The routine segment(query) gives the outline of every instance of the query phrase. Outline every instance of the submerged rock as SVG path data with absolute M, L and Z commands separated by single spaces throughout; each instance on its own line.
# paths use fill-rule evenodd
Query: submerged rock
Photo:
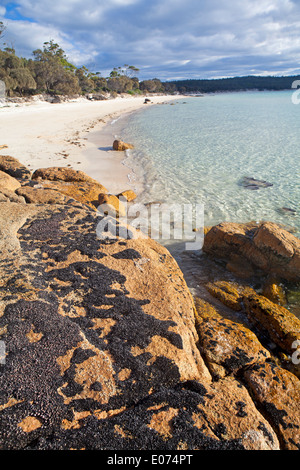
M 273 302 L 279 305 L 286 306 L 287 304 L 287 299 L 286 295 L 285 290 L 277 281 L 277 280 L 268 279 L 264 285 L 263 288 L 262 294 L 267 298 Z
M 248 177 L 244 177 L 241 182 L 241 185 L 246 188 L 252 190 L 257 190 L 261 188 L 264 188 L 273 186 L 273 184 L 263 180 L 258 180 L 254 178 Z
M 241 285 L 234 282 L 216 281 L 217 282 L 207 284 L 206 287 L 208 291 L 225 305 L 235 311 L 239 312 L 244 311 L 248 317 L 250 324 L 252 323 L 259 330 L 263 333 L 267 332 L 271 340 L 286 352 L 293 353 L 293 345 L 294 341 L 300 341 L 300 320 L 287 309 L 274 303 L 262 295 L 258 295 L 255 290 L 248 286 Z
M 294 209 L 287 207 L 282 207 L 278 209 L 278 212 L 285 215 L 294 215 L 292 216 L 296 215 L 297 211 Z

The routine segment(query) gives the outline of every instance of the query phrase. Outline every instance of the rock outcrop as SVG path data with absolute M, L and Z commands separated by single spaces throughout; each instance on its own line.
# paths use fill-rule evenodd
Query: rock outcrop
M 100 183 L 87 181 L 86 182 L 80 181 L 55 181 L 43 180 L 39 178 L 39 180 L 32 181 L 16 191 L 20 195 L 26 198 L 27 202 L 32 203 L 38 203 L 44 201 L 44 203 L 53 203 L 56 199 L 57 203 L 62 203 L 68 200 L 73 199 L 81 204 L 85 204 L 95 209 L 98 207 L 98 198 L 99 194 L 107 193 L 107 189 L 102 185 Z M 57 198 L 61 198 L 61 202 L 58 202 Z M 57 196 L 53 198 L 54 194 L 55 192 Z
M 0 155 L 0 170 L 5 172 L 7 173 L 11 176 L 18 179 L 30 179 L 31 177 L 31 173 L 29 169 L 19 162 L 19 160 L 13 157 L 5 155 Z
M 18 243 L 6 244 L 9 257 L 1 266 L 2 294 L 0 324 L 1 337 L 7 345 L 7 355 L 1 378 L 1 413 L 0 440 L 2 448 L 53 449 L 57 448 L 142 449 L 186 448 L 193 449 L 279 448 L 276 434 L 256 408 L 246 388 L 236 378 L 225 378 L 222 383 L 214 383 L 197 346 L 198 338 L 195 326 L 193 301 L 178 266 L 167 250 L 150 239 L 100 240 L 95 236 L 97 219 L 94 211 L 63 205 L 46 205 L 2 203 L 3 208 L 18 215 L 18 222 L 10 230 L 10 238 Z
M 290 341 L 297 341 L 299 324 L 287 312 L 246 285 L 210 281 L 206 286 L 208 294 L 218 305 L 199 298 L 194 301 L 181 271 L 169 251 L 133 228 L 122 226 L 120 221 L 107 216 L 107 230 L 98 230 L 103 218 L 95 209 L 93 201 L 96 193 L 107 200 L 110 195 L 96 188 L 88 176 L 59 169 L 35 171 L 34 179 L 27 181 L 22 178 L 13 198 L 7 198 L 0 187 L 0 232 L 0 339 L 5 345 L 5 360 L 0 366 L 0 449 L 53 450 L 73 449 L 112 450 L 270 450 L 299 448 L 299 380 L 290 360 Z M 117 235 L 109 231 L 111 223 L 118 223 Z M 79 183 L 85 197 L 82 201 L 76 194 Z
M 113 150 L 118 151 L 124 151 L 128 149 L 132 149 L 135 147 L 132 144 L 126 143 L 120 140 L 115 140 L 113 143 Z
M 100 184 L 98 182 L 83 172 L 79 170 L 75 170 L 71 168 L 59 167 L 51 167 L 47 168 L 39 169 L 33 172 L 32 179 L 35 180 L 39 178 L 46 180 L 55 181 L 76 182 L 87 182 L 96 184 Z
M 98 197 L 99 211 L 103 211 L 104 214 L 107 214 L 112 215 L 118 217 L 125 217 L 126 213 L 126 211 L 125 207 L 123 203 L 118 197 L 111 194 L 105 194 L 101 193 Z
M 117 195 L 118 198 L 124 198 L 127 202 L 131 202 L 136 199 L 137 195 L 136 194 L 133 190 L 125 190 Z
M 216 257 L 226 260 L 228 269 L 245 277 L 253 275 L 257 272 L 274 275 L 281 279 L 297 282 L 300 282 L 300 240 L 276 224 L 269 222 L 264 222 L 259 224 L 253 223 L 246 224 L 228 223 L 222 223 L 210 229 L 206 235 L 203 248 L 204 252 Z
M 0 190 L 7 190 L 13 192 L 17 189 L 21 187 L 21 185 L 19 181 L 13 177 L 6 173 L 2 171 L 0 171 Z

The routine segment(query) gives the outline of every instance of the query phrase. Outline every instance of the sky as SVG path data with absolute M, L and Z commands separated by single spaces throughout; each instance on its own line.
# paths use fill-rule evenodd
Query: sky
M 28 0 L 0 0 L 0 20 L 6 25 L 6 31 L 0 47 L 13 46 L 19 56 L 30 58 L 34 49 L 42 48 L 43 43 L 52 39 L 64 49 L 69 60 L 79 67 L 84 65 L 94 72 L 99 71 L 105 78 L 115 66 L 130 64 L 140 69 L 139 80 L 158 78 L 164 81 L 172 80 L 227 77 L 251 75 L 300 75 L 300 0 Z

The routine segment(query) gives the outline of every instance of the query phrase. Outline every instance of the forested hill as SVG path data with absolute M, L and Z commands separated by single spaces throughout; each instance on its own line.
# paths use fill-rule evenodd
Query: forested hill
M 260 76 L 247 76 L 243 77 L 239 77 L 218 79 L 203 79 L 195 80 L 197 79 L 184 80 L 168 82 L 169 86 L 172 85 L 181 93 L 190 92 L 201 92 L 205 93 L 223 91 L 259 90 L 283 90 L 292 88 L 292 83 L 296 80 L 300 80 L 300 76 L 279 77 L 271 76 L 262 77 Z

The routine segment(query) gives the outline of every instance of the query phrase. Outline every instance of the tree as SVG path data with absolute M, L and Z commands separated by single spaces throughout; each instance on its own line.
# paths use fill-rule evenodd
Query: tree
M 118 93 L 125 93 L 132 90 L 133 88 L 133 80 L 123 75 L 117 77 L 109 78 L 107 81 L 107 85 L 109 89 L 109 90 L 114 91 Z
M 157 93 L 162 92 L 164 91 L 164 87 L 160 80 L 158 79 L 153 79 L 151 80 L 145 80 L 140 83 L 140 88 L 142 91 L 146 91 L 152 93 Z
M 33 51 L 34 59 L 34 71 L 38 89 L 40 91 L 45 91 L 51 94 L 66 94 L 70 95 L 75 94 L 79 94 L 81 91 L 79 84 L 78 78 L 75 74 L 76 67 L 68 61 L 65 53 L 59 45 L 52 40 L 44 43 L 43 50 L 39 49 Z
M 15 91 L 19 92 L 22 96 L 25 93 L 29 93 L 36 89 L 37 85 L 35 81 L 28 68 L 22 67 L 19 68 L 11 69 L 10 73 L 10 77 L 15 80 L 14 92 Z
M 130 66 L 126 64 L 124 66 L 123 72 L 124 70 L 124 75 L 130 78 L 136 77 L 138 75 L 139 71 L 139 69 L 134 66 Z
M 110 74 L 110 76 L 107 80 L 107 86 L 109 90 L 119 93 L 125 93 L 139 88 L 139 83 L 138 79 L 135 75 L 139 72 L 138 68 L 126 64 L 122 67 L 114 68 Z
M 107 81 L 103 76 L 102 78 L 100 72 L 95 72 L 97 73 L 92 73 L 90 78 L 93 80 L 94 84 L 94 91 L 98 92 L 101 91 L 107 91 L 108 88 Z
M 81 68 L 76 69 L 76 70 L 75 74 L 78 80 L 80 88 L 81 88 L 82 92 L 86 93 L 90 93 L 94 91 L 95 85 L 94 81 L 91 79 L 91 75 L 86 67 L 82 66 Z
M 5 32 L 6 28 L 2 21 L 0 21 L 0 39 L 4 34 L 4 30 Z
M 23 95 L 25 93 L 32 93 L 36 88 L 36 83 L 30 70 L 27 66 L 27 61 L 15 55 L 15 50 L 12 48 L 5 48 L 5 50 L 0 52 L 0 79 L 4 81 L 8 95 L 15 93 Z
M 118 77 L 125 76 L 129 78 L 132 78 L 138 74 L 139 70 L 139 69 L 134 66 L 130 66 L 127 64 L 126 64 L 122 67 L 115 67 L 111 73 L 110 72 L 110 77 L 113 78 Z

